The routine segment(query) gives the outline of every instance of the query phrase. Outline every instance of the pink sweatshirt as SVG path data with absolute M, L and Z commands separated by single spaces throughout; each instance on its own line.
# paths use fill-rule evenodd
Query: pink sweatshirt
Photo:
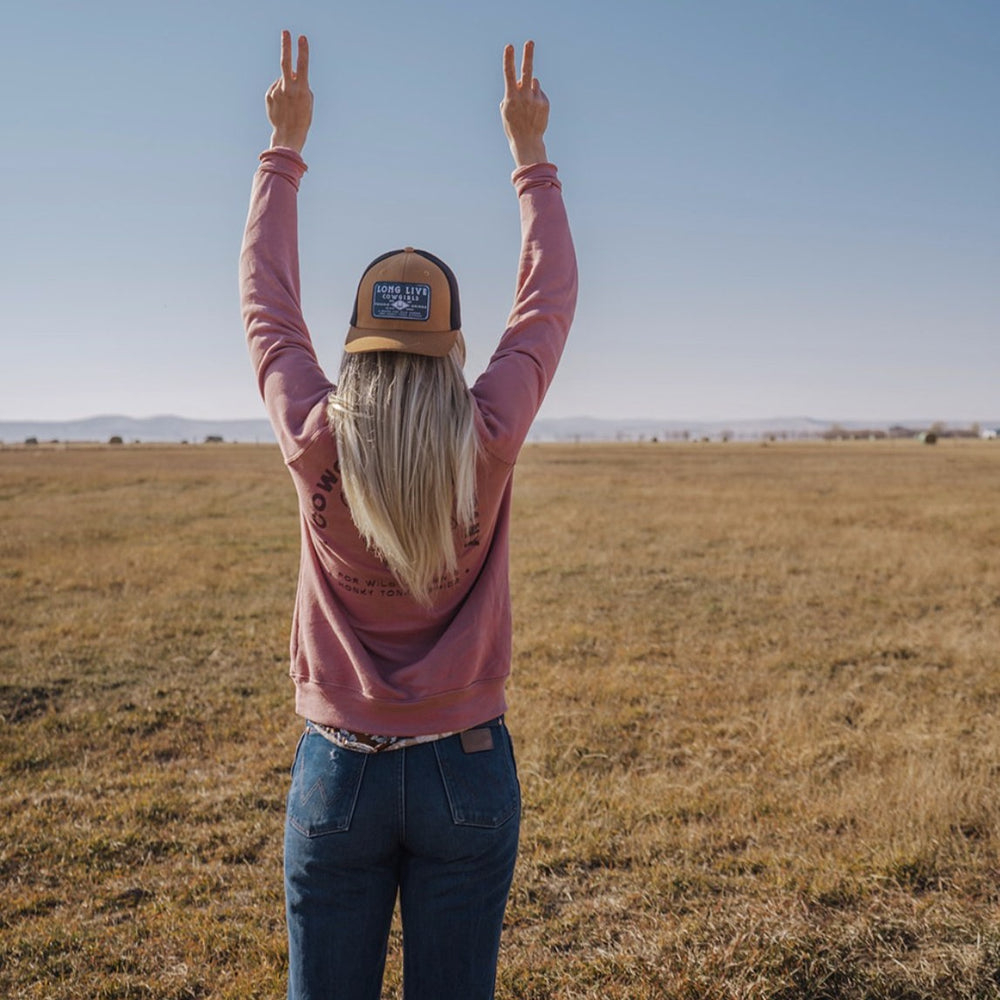
M 513 175 L 521 212 L 522 247 L 514 302 L 507 327 L 488 366 L 472 388 L 481 453 L 477 471 L 478 526 L 458 541 L 459 561 L 455 577 L 442 581 L 430 610 L 418 605 L 358 536 L 341 490 L 336 442 L 326 418 L 327 399 L 334 387 L 320 368 L 301 312 L 297 241 L 297 189 L 306 167 L 297 152 L 281 148 L 264 151 L 255 177 L 240 263 L 242 310 L 252 360 L 266 407 L 297 492 L 301 517 L 301 560 L 290 645 L 297 713 L 318 722 L 362 732 L 408 736 L 468 729 L 505 711 L 504 687 L 511 663 L 511 617 L 508 572 L 508 544 L 512 474 L 515 460 L 557 367 L 574 312 L 577 288 L 575 257 L 555 166 L 542 163 L 517 169 Z

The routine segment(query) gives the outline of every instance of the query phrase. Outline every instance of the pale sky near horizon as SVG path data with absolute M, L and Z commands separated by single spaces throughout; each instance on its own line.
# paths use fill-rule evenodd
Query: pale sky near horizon
M 542 415 L 690 419 L 764 418 L 996 420 L 1000 404 L 1000 3 L 984 0 L 651 0 L 480 3 L 473 0 L 370 0 L 366 4 L 83 0 L 14 0 L 0 12 L 8 85 L 3 133 L 0 420 L 80 418 L 105 413 L 244 419 L 263 415 L 243 343 L 236 288 L 237 256 L 256 157 L 269 139 L 262 94 L 277 72 L 279 29 L 310 35 L 315 113 L 299 202 L 304 310 L 321 360 L 334 376 L 359 273 L 379 252 L 410 243 L 447 259 L 459 277 L 471 376 L 483 368 L 509 309 L 518 247 L 517 210 L 498 113 L 501 46 L 536 39 L 536 72 L 553 105 L 547 148 L 560 169 L 580 262 L 581 294 L 572 339 Z

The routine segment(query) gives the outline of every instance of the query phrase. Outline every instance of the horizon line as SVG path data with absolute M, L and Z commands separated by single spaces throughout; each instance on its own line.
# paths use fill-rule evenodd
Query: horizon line
M 947 426 L 965 426 L 1000 423 L 1000 419 L 985 418 L 899 417 L 816 417 L 805 414 L 789 414 L 743 417 L 716 417 L 617 416 L 613 417 L 577 414 L 570 416 L 537 416 L 534 423 L 552 422 L 636 423 L 653 424 L 737 424 L 787 422 L 797 421 L 820 425 L 851 424 L 896 424 L 902 426 L 909 424 L 941 424 Z M 179 421 L 191 423 L 270 423 L 266 414 L 256 417 L 235 417 L 231 416 L 191 417 L 176 413 L 161 413 L 140 417 L 124 413 L 99 413 L 84 417 L 52 418 L 17 417 L 0 417 L 0 425 L 9 424 L 64 425 L 118 420 L 145 423 L 160 421 Z

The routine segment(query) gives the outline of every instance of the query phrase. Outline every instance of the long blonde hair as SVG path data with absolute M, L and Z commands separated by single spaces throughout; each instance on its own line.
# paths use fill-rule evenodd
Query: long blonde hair
M 476 519 L 475 483 L 477 451 L 473 401 L 462 372 L 460 348 L 456 346 L 447 357 L 429 357 L 393 351 L 344 354 L 337 387 L 328 402 L 328 417 L 336 435 L 343 488 L 355 526 L 371 550 L 386 562 L 394 577 L 424 606 L 431 606 L 434 585 L 457 569 L 455 526 L 469 532 Z

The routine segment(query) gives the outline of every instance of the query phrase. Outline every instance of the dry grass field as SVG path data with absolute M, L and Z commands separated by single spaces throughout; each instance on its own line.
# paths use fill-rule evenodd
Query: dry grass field
M 516 631 L 510 719 L 525 796 L 522 851 L 507 920 L 498 990 L 500 1000 L 643 1000 L 1000 997 L 1000 445 L 991 442 L 879 443 L 528 446 L 517 474 L 513 567 Z M 275 448 L 228 446 L 0 449 L 0 996 L 15 1000 L 277 998 L 283 995 L 285 951 L 280 870 L 282 814 L 287 772 L 298 731 L 285 662 L 299 541 L 293 493 Z M 384 996 L 399 998 L 398 934 L 394 936 Z

